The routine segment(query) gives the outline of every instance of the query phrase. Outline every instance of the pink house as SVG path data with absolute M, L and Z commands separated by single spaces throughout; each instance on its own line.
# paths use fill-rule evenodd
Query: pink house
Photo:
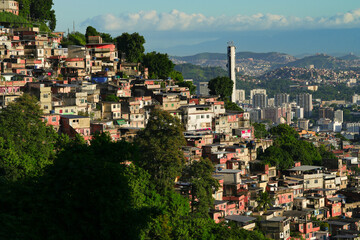
M 53 126 L 53 128 L 57 131 L 59 131 L 60 125 L 60 115 L 58 114 L 47 114 L 42 116 L 43 121 L 45 122 L 47 126 Z

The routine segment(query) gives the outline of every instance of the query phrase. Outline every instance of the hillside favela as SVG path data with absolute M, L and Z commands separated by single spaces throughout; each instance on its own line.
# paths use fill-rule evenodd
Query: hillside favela
M 242 240 L 360 240 L 360 10 L 356 1 L 341 2 L 333 0 L 303 1 L 289 4 L 279 0 L 228 1 L 229 7 L 210 1 L 169 3 L 141 0 L 137 2 L 81 0 L 0 0 L 0 240 L 113 240 L 117 239 Z

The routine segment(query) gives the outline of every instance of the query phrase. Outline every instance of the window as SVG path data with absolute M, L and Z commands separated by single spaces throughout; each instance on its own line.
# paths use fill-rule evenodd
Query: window
M 208 115 L 205 116 L 209 119 L 211 117 Z
M 318 180 L 315 180 L 314 183 L 318 183 Z
M 56 117 L 52 117 L 52 122 L 56 122 Z
M 204 115 L 201 115 L 201 119 L 205 118 L 204 117 Z
M 44 109 L 48 109 L 48 105 L 44 105 Z
M 288 199 L 291 199 L 291 195 L 288 195 Z

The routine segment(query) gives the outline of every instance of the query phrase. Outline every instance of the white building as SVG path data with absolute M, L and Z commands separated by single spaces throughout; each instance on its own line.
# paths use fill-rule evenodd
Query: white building
M 355 93 L 352 97 L 352 103 L 355 104 L 360 104 L 360 95 L 356 94 Z
M 360 128 L 360 124 L 359 122 L 357 123 L 347 123 L 346 126 L 347 132 L 350 132 L 359 133 Z
M 343 122 L 343 111 L 341 110 L 336 110 L 334 113 L 334 121 L 341 123 Z
M 250 92 L 250 100 L 252 100 L 254 95 L 257 94 L 262 94 L 266 95 L 266 89 L 252 89 Z
M 182 118 L 186 131 L 201 130 L 211 130 L 212 128 L 212 121 L 215 115 L 214 110 L 214 105 L 190 105 L 181 107 L 183 113 L 183 117 Z
M 237 89 L 236 92 L 235 101 L 240 103 L 241 102 L 245 101 L 246 97 L 245 94 L 245 90 Z
M 228 69 L 229 77 L 233 82 L 233 88 L 231 101 L 236 102 L 236 74 L 235 70 L 236 66 L 236 58 L 235 56 L 236 52 L 236 48 L 233 43 L 234 42 L 229 42 L 228 45 Z
M 295 113 L 295 117 L 299 119 L 303 119 L 304 117 L 304 108 L 298 107 L 297 107 L 294 112 Z
M 331 131 L 336 132 L 341 132 L 342 128 L 342 123 L 334 121 L 334 122 L 329 123 L 329 127 L 327 128 Z

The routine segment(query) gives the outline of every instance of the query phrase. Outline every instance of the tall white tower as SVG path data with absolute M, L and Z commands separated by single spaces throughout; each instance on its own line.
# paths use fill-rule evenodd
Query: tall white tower
M 236 47 L 235 47 L 233 42 L 228 42 L 228 69 L 229 77 L 233 82 L 233 89 L 231 99 L 234 103 L 236 100 L 236 82 L 235 63 L 236 63 L 235 61 Z

